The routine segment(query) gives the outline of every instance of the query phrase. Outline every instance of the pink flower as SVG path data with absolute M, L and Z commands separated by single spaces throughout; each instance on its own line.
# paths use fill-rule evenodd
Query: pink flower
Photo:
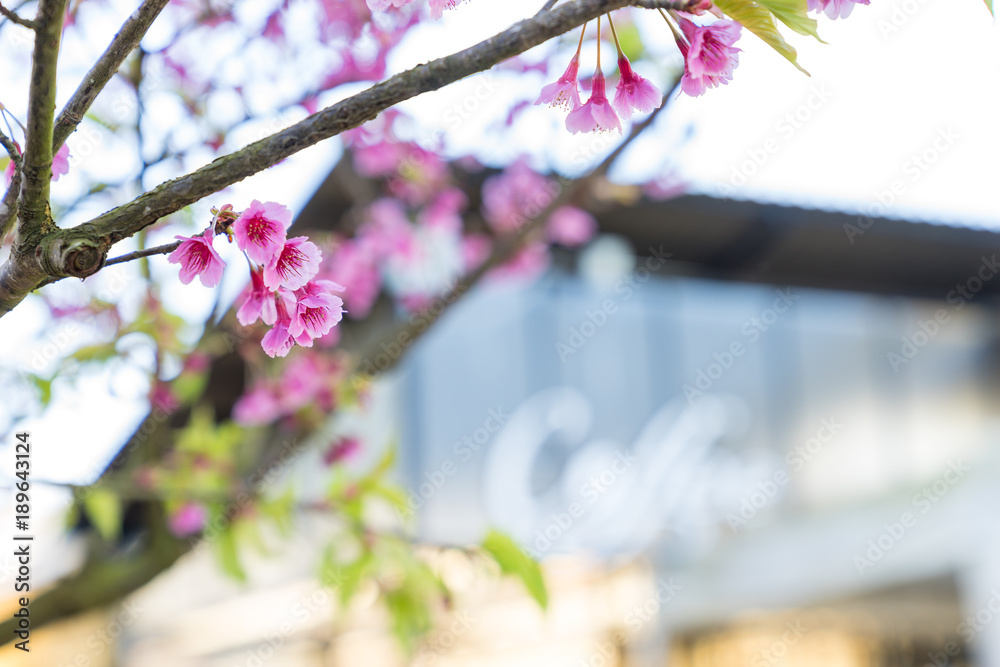
M 219 284 L 226 264 L 215 250 L 212 244 L 214 232 L 211 227 L 199 236 L 192 237 L 174 236 L 183 242 L 168 257 L 168 262 L 181 264 L 179 276 L 182 284 L 189 284 L 197 274 L 205 287 L 213 287 Z
M 182 506 L 169 517 L 168 524 L 171 531 L 176 537 L 187 537 L 199 533 L 204 527 L 207 517 L 207 513 L 204 507 L 198 503 L 192 502 L 188 502 Z
M 321 253 L 318 247 L 304 236 L 300 236 L 287 240 L 281 250 L 271 258 L 264 269 L 263 276 L 264 283 L 270 290 L 275 290 L 280 286 L 292 290 L 300 288 L 317 274 L 321 258 Z
M 571 60 L 565 72 L 554 82 L 543 87 L 535 104 L 547 104 L 553 107 L 562 107 L 571 111 L 581 106 L 581 101 L 578 88 L 579 52 Z
M 413 250 L 413 230 L 403 205 L 399 200 L 387 197 L 376 200 L 367 209 L 367 221 L 358 229 L 357 240 L 377 258 L 384 258 L 399 255 L 410 255 Z
M 232 230 L 238 247 L 245 252 L 250 259 L 259 264 L 266 264 L 281 250 L 286 238 L 286 231 L 292 220 L 291 211 L 281 204 L 272 202 L 262 203 L 254 199 L 248 208 L 242 212 L 232 224 Z
M 324 454 L 323 459 L 324 464 L 328 466 L 352 456 L 361 449 L 360 439 L 353 437 L 341 437 L 333 442 Z
M 498 232 L 509 232 L 517 229 L 528 220 L 538 215 L 552 200 L 558 193 L 558 186 L 532 169 L 524 159 L 519 159 L 509 165 L 502 174 L 486 179 L 482 187 L 483 215 L 487 222 Z
M 327 263 L 323 275 L 333 281 L 345 286 L 345 299 L 348 310 L 353 318 L 361 318 L 365 317 L 377 298 L 381 288 L 381 277 L 371 253 L 362 248 L 360 244 L 352 240 L 342 242 L 334 251 Z
M 459 188 L 452 187 L 440 193 L 429 205 L 424 207 L 419 216 L 420 223 L 428 227 L 437 228 L 449 233 L 459 233 L 462 227 L 462 217 L 460 213 L 468 203 L 467 197 Z
M 732 46 L 739 38 L 742 26 L 738 22 L 727 20 L 717 21 L 707 26 L 700 26 L 682 17 L 676 18 L 687 40 L 678 38 L 677 42 L 685 59 L 685 70 L 681 82 L 682 91 L 692 96 L 699 96 L 708 89 L 731 81 L 733 71 L 738 64 L 738 54 L 740 50 Z
M 290 315 L 289 334 L 296 338 L 306 332 L 312 340 L 326 335 L 337 324 L 341 321 L 343 314 L 343 302 L 341 298 L 329 292 L 336 291 L 343 291 L 343 287 L 331 281 L 317 280 L 308 283 L 294 294 L 297 300 L 294 311 Z
M 816 11 L 824 11 L 830 19 L 847 18 L 851 13 L 856 4 L 870 5 L 870 0 L 808 0 L 808 9 Z
M 487 258 L 490 254 L 492 244 L 490 239 L 487 235 L 478 233 L 472 233 L 463 237 L 462 242 L 462 254 L 465 271 L 471 271 L 479 267 Z
M 273 328 L 264 335 L 261 344 L 266 354 L 271 357 L 285 357 L 293 345 L 297 343 L 305 347 L 312 347 L 312 338 L 304 331 L 297 336 L 291 335 L 290 330 L 292 321 L 287 308 L 294 308 L 294 296 L 279 292 L 277 302 L 277 319 Z
M 70 155 L 68 145 L 64 144 L 53 157 L 52 166 L 52 181 L 57 181 L 61 175 L 68 173 L 69 169 L 69 159 Z M 14 174 L 16 168 L 12 159 L 7 165 L 4 172 L 5 182 L 8 187 Z M 15 146 L 20 150 L 19 144 L 15 141 Z
M 69 160 L 70 154 L 68 145 L 63 144 L 53 157 L 52 166 L 52 181 L 57 181 L 61 175 L 68 173 L 69 169 Z
M 655 85 L 633 71 L 626 56 L 622 53 L 618 59 L 620 78 L 616 88 L 615 98 L 612 104 L 615 110 L 622 119 L 629 119 L 633 114 L 633 109 L 641 113 L 648 113 L 660 106 L 662 102 L 662 95 Z
M 244 291 L 241 297 L 243 301 L 237 313 L 237 319 L 244 326 L 248 326 L 260 319 L 266 324 L 273 325 L 277 316 L 274 293 L 265 286 L 261 270 L 253 270 L 251 274 L 251 283 Z
M 570 206 L 561 206 L 554 211 L 547 222 L 547 234 L 549 239 L 568 247 L 580 246 L 588 242 L 595 235 L 597 228 L 597 222 L 593 216 L 578 208 Z
M 602 72 L 598 69 L 593 78 L 591 95 L 587 102 L 569 113 L 566 119 L 566 128 L 573 133 L 597 131 L 607 132 L 613 129 L 621 133 L 621 127 L 619 119 L 609 103 L 606 94 L 605 78 Z
M 429 5 L 431 18 L 437 20 L 442 17 L 444 9 L 454 9 L 463 0 L 429 0 Z
M 233 419 L 238 423 L 245 426 L 252 426 L 270 423 L 279 416 L 281 412 L 279 402 L 273 391 L 264 385 L 258 384 L 250 392 L 240 396 L 233 409 Z
M 168 383 L 161 382 L 156 382 L 153 387 L 149 395 L 149 400 L 152 408 L 166 414 L 172 414 L 179 406 L 179 401 Z

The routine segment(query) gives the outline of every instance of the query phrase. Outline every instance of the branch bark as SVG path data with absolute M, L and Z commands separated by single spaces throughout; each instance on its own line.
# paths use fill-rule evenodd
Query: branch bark
M 0 273 L 0 317 L 17 305 L 29 293 L 48 278 L 84 277 L 100 269 L 111 245 L 140 231 L 163 217 L 274 165 L 298 151 L 360 125 L 402 101 L 439 88 L 491 67 L 606 13 L 629 5 L 684 9 L 697 0 L 577 0 L 537 16 L 520 22 L 493 37 L 462 51 L 413 68 L 333 105 L 286 129 L 221 158 L 190 174 L 167 182 L 133 200 L 71 230 L 59 230 L 40 240 L 41 255 L 51 259 L 45 266 L 28 258 L 20 258 L 20 263 L 31 266 L 4 266 Z M 59 244 L 60 237 L 73 232 L 78 249 L 73 266 Z
M 22 179 L 19 203 L 19 221 L 18 235 L 22 244 L 33 243 L 53 226 L 49 209 L 49 190 L 52 173 L 52 137 L 56 90 L 57 62 L 67 0 L 40 0 L 35 22 L 36 32 L 32 62 L 25 144 L 21 162 Z

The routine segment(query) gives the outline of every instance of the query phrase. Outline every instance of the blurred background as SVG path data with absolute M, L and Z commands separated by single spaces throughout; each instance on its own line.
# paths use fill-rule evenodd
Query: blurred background
M 396 366 L 376 379 L 362 414 L 337 415 L 324 433 L 355 432 L 366 445 L 352 469 L 361 469 L 396 447 L 394 477 L 406 499 L 399 513 L 413 528 L 413 546 L 453 591 L 424 642 L 408 654 L 399 646 L 375 585 L 364 585 L 346 609 L 336 604 L 337 577 L 316 577 L 315 562 L 331 519 L 306 512 L 276 551 L 246 554 L 244 583 L 227 578 L 205 545 L 124 601 L 38 631 L 31 663 L 9 646 L 0 649 L 3 664 L 193 666 L 261 665 L 699 667 L 899 667 L 1000 665 L 1000 466 L 997 386 L 1000 381 L 1000 220 L 995 201 L 1000 40 L 980 1 L 876 0 L 844 21 L 822 23 L 827 46 L 794 39 L 809 79 L 748 35 L 735 82 L 701 98 L 676 100 L 582 203 L 599 224 L 595 237 L 581 247 L 556 249 L 528 275 L 486 281 L 454 305 Z M 23 409 L 24 393 L 4 388 L 3 428 L 27 428 L 40 444 L 35 475 L 58 484 L 39 492 L 38 580 L 49 583 L 72 569 L 85 551 L 78 534 L 63 531 L 68 494 L 58 483 L 90 483 L 149 412 L 149 383 L 128 368 L 111 368 L 55 388 L 45 411 Z M 506 123 L 510 107 L 537 93 L 542 77 L 500 69 L 401 105 L 412 121 L 405 139 L 441 148 L 458 180 L 478 184 L 520 159 L 566 183 L 606 156 L 616 141 L 567 135 L 553 111 L 533 108 Z M 226 197 L 286 200 L 302 233 L 351 227 L 351 210 L 374 197 L 344 144 L 317 146 L 229 190 Z M 477 0 L 412 33 L 392 54 L 388 74 L 461 48 L 530 13 L 534 4 Z M 73 333 L 67 346 L 36 301 L 0 321 L 5 371 L 41 371 L 89 341 Z M 490 527 L 507 532 L 541 562 L 549 590 L 548 609 L 456 546 L 477 542 Z M 671 42 L 636 11 L 647 57 L 636 67 L 665 87 L 677 62 Z M 190 323 L 210 318 L 216 294 L 165 282 L 162 302 Z M 286 472 L 303 498 L 320 497 L 325 477 L 321 451 L 297 457 Z M 141 292 L 128 273 L 91 281 L 90 290 L 127 303 Z M 109 169 L 120 146 L 102 139 L 80 169 Z M 192 222 L 174 220 L 150 244 L 193 230 Z M 227 275 L 223 301 L 235 299 L 246 278 Z M 366 360 L 379 370 L 397 357 L 385 346 Z M 70 178 L 59 184 L 68 202 L 87 189 Z M 374 312 L 386 322 L 406 317 L 397 304 Z M 189 165 L 180 163 L 147 176 L 154 183 Z M 150 264 L 154 277 L 177 270 L 156 257 Z M 13 581 L 14 559 L 0 559 L 3 582 Z M 23 45 L 7 39 L 5 56 L 23 56 Z M 270 110 L 283 123 L 306 113 Z M 5 582 L 3 611 L 16 608 Z M 93 14 L 92 31 L 114 25 Z M 567 50 L 561 41 L 538 59 Z M 86 202 L 68 217 L 92 214 Z M 156 123 L 177 121 L 161 108 Z

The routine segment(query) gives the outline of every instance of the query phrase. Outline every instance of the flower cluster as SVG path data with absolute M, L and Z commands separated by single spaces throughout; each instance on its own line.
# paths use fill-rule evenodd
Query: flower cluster
M 620 119 L 629 120 L 634 112 L 647 113 L 660 106 L 662 99 L 660 91 L 648 80 L 634 72 L 628 59 L 622 49 L 609 14 L 608 18 L 618 53 L 619 78 L 613 101 L 607 98 L 605 77 L 601 68 L 601 19 L 597 20 L 597 36 L 598 46 L 596 71 L 593 76 L 590 97 L 585 103 L 581 101 L 577 82 L 580 54 L 586 29 L 584 24 L 576 52 L 562 76 L 555 82 L 544 87 L 535 103 L 565 108 L 569 111 L 566 121 L 566 128 L 573 133 L 597 131 L 604 132 L 615 130 L 621 132 Z
M 229 204 L 216 211 L 212 225 L 200 235 L 192 237 L 176 236 L 182 242 L 168 257 L 168 262 L 180 264 L 180 280 L 187 285 L 197 276 L 205 287 L 214 287 L 220 283 L 225 263 L 212 245 L 216 234 L 223 233 L 243 251 L 251 265 L 251 282 L 241 296 L 236 318 L 247 327 L 258 320 L 273 327 L 263 338 L 262 347 L 270 357 L 285 356 L 294 344 L 311 348 L 313 341 L 326 335 L 342 320 L 343 300 L 330 292 L 343 291 L 343 287 L 331 281 L 316 279 L 322 257 L 320 249 L 305 236 L 287 238 L 287 229 L 292 220 L 291 212 L 281 204 L 254 200 L 246 210 L 236 215 Z
M 620 120 L 628 120 L 634 112 L 647 113 L 660 106 L 662 100 L 659 89 L 635 72 L 623 51 L 609 13 L 607 14 L 618 55 L 619 79 L 613 101 L 608 101 L 605 78 L 601 68 L 601 18 L 597 22 L 597 67 L 592 79 L 591 95 L 587 102 L 581 102 L 578 81 L 580 54 L 586 29 L 584 25 L 576 51 L 565 71 L 556 81 L 543 87 L 535 104 L 544 104 L 569 110 L 565 125 L 571 133 L 621 131 Z M 701 96 L 706 90 L 730 82 L 738 62 L 739 49 L 733 46 L 741 36 L 742 24 L 723 18 L 722 12 L 709 0 L 698 0 L 689 4 L 686 11 L 657 9 L 666 21 L 684 58 L 684 68 L 681 84 L 681 91 L 692 96 Z M 856 4 L 869 4 L 871 0 L 808 0 L 808 10 L 824 12 L 831 18 L 847 18 Z M 705 25 L 695 23 L 691 18 L 711 13 L 717 20 Z

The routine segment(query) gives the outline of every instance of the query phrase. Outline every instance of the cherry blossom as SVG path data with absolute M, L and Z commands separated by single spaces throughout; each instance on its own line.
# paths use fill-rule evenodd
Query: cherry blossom
M 171 532 L 178 537 L 187 537 L 199 533 L 204 527 L 207 517 L 207 513 L 205 509 L 201 504 L 194 502 L 187 502 L 169 516 L 168 524 Z
M 197 275 L 205 287 L 216 287 L 221 280 L 223 270 L 226 265 L 212 245 L 214 237 L 214 230 L 211 226 L 202 235 L 193 237 L 175 236 L 175 238 L 182 241 L 179 247 L 168 255 L 168 262 L 181 264 L 179 276 L 182 284 L 189 284 Z
M 250 259 L 259 264 L 267 264 L 275 255 L 281 251 L 286 238 L 286 230 L 292 221 L 291 211 L 281 204 L 272 202 L 262 203 L 254 199 L 248 208 L 241 213 L 233 223 L 231 228 L 238 247 L 245 252 Z
M 577 49 L 565 71 L 556 81 L 543 87 L 535 104 L 547 104 L 553 107 L 562 107 L 572 111 L 581 105 L 577 79 L 579 67 L 579 59 L 586 28 L 586 23 L 581 33 Z
M 742 26 L 735 21 L 721 20 L 705 26 L 697 25 L 688 19 L 672 13 L 683 34 L 679 35 L 669 22 L 685 60 L 684 74 L 681 81 L 682 92 L 692 96 L 700 96 L 708 89 L 731 81 L 733 71 L 737 65 L 739 49 L 732 46 L 739 38 Z
M 243 326 L 248 326 L 260 319 L 264 324 L 273 325 L 277 317 L 274 293 L 264 284 L 262 270 L 252 270 L 251 275 L 251 283 L 241 296 L 242 302 L 237 313 L 237 319 Z
M 274 255 L 265 267 L 263 273 L 264 284 L 270 289 L 274 290 L 281 286 L 293 291 L 300 288 L 317 274 L 321 258 L 321 253 L 318 247 L 304 236 L 300 236 L 287 240 L 280 252 Z
M 571 112 L 566 119 L 566 127 L 571 133 L 590 132 L 608 132 L 614 129 L 621 133 L 621 126 L 619 118 L 610 104 L 606 94 L 606 86 L 605 77 L 599 69 L 594 75 L 593 79 L 591 95 L 587 102 Z
M 562 206 L 554 210 L 547 223 L 547 235 L 550 240 L 568 247 L 577 247 L 585 244 L 593 237 L 597 230 L 597 221 L 592 215 L 578 208 L 570 206 Z
M 304 332 L 314 339 L 322 337 L 341 321 L 343 313 L 343 300 L 330 292 L 344 290 L 342 286 L 327 280 L 317 280 L 308 283 L 295 293 L 296 302 L 294 310 L 290 314 L 289 335 L 297 338 Z

